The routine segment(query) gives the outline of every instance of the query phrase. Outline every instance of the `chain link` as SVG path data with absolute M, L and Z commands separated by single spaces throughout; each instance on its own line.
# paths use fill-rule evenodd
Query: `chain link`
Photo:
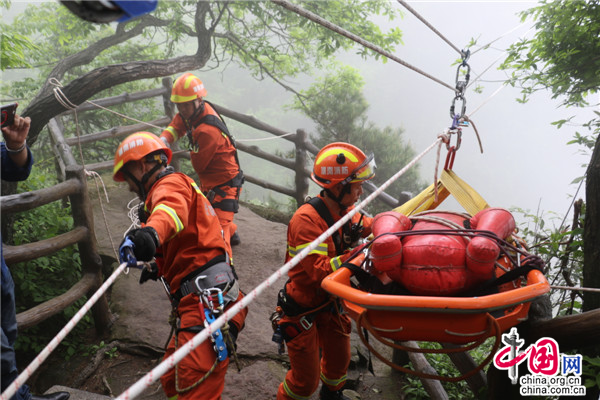
M 455 96 L 452 102 L 450 109 L 450 115 L 454 120 L 458 115 L 458 119 L 462 118 L 465 114 L 466 110 L 466 100 L 464 96 L 465 89 L 468 85 L 470 77 L 470 72 L 471 68 L 467 62 L 470 56 L 470 50 L 461 51 L 462 60 L 457 68 L 455 80 Z M 455 114 L 456 102 L 461 101 L 460 114 Z M 460 78 L 464 75 L 464 79 Z

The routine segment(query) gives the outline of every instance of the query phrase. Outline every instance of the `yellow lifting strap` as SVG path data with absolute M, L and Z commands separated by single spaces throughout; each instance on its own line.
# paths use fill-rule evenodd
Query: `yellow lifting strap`
M 484 209 L 489 207 L 488 203 L 470 186 L 467 183 L 457 176 L 455 172 L 451 170 L 443 170 L 439 180 L 437 183 L 438 189 L 438 202 L 435 201 L 434 183 L 419 194 L 393 210 L 408 216 L 427 210 L 433 210 L 446 199 L 450 193 L 471 216 Z

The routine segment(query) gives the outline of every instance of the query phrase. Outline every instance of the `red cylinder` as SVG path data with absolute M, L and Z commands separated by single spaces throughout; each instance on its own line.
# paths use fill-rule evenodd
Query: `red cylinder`
M 483 281 L 494 277 L 494 265 L 500 254 L 500 249 L 494 240 L 481 236 L 477 236 L 472 239 L 467 246 L 466 253 L 466 261 L 467 267 L 471 273 L 471 278 L 475 281 Z M 510 235 L 515 229 L 515 222 L 511 213 L 505 209 L 499 208 L 489 208 L 481 211 L 471 218 L 470 223 L 472 229 L 485 230 L 490 231 L 496 234 L 499 238 L 504 239 Z
M 402 244 L 400 239 L 398 236 L 390 234 L 391 235 L 384 235 L 376 238 L 370 245 L 370 255 L 369 257 L 376 270 L 380 272 L 388 272 L 397 268 L 399 268 L 402 260 Z
M 406 231 L 411 229 L 412 224 L 409 218 L 404 215 L 394 211 L 388 211 L 376 215 L 373 220 L 373 224 L 372 231 L 374 236 L 376 237 L 383 233 L 396 232 Z

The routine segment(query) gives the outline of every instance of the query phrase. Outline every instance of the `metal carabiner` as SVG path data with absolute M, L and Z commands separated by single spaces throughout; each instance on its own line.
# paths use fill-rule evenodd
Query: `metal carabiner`
M 461 94 L 455 96 L 452 102 L 450 109 L 450 115 L 453 120 L 457 117 L 457 119 L 464 117 L 466 110 L 466 101 L 465 97 Z M 455 104 L 457 100 L 461 100 L 462 101 L 462 105 L 460 114 L 455 114 Z

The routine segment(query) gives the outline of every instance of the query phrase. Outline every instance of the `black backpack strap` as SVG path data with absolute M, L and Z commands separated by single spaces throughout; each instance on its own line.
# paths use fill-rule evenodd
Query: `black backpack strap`
M 323 220 L 327 223 L 330 228 L 335 223 L 326 205 L 322 199 L 318 197 L 313 197 L 306 203 L 311 205 L 317 212 Z M 339 255 L 343 254 L 343 250 L 341 236 L 337 230 L 332 234 L 332 238 L 336 249 L 336 254 Z
M 206 100 L 203 101 L 210 105 L 217 114 L 217 115 L 212 114 L 208 114 L 203 117 L 198 121 L 194 127 L 194 129 L 199 125 L 204 123 L 215 127 L 225 134 L 230 141 L 235 150 L 235 159 L 237 164 L 241 171 L 241 169 L 238 157 L 237 148 L 235 140 L 230 133 L 222 117 L 211 103 Z

